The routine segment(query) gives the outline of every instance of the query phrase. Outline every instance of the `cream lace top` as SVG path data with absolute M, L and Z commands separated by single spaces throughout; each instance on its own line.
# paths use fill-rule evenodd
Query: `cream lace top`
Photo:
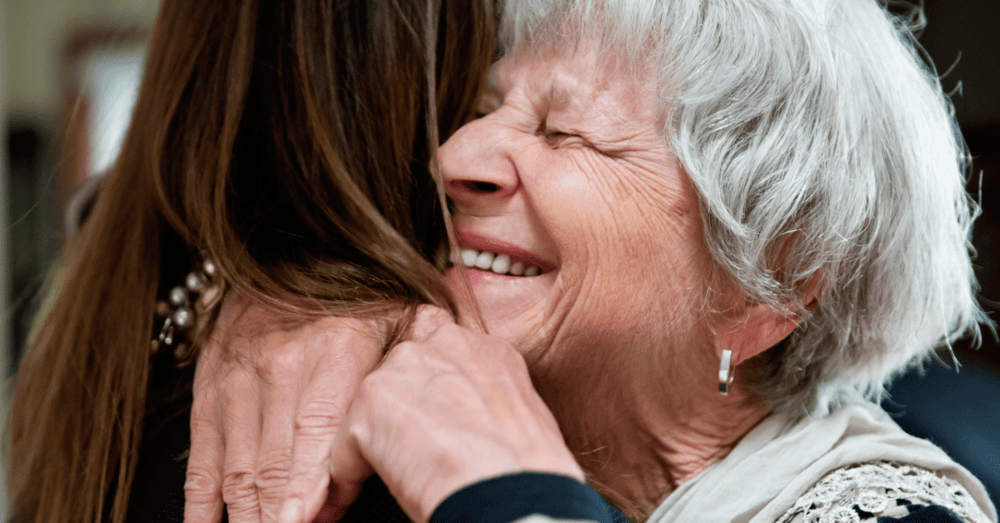
M 906 518 L 912 510 L 941 511 L 940 506 L 970 523 L 997 523 L 996 511 L 979 481 L 930 442 L 906 434 L 876 405 L 859 403 L 843 406 L 826 415 L 802 419 L 792 413 L 774 413 L 744 437 L 729 455 L 671 493 L 650 516 L 649 523 L 821 523 L 875 521 L 877 517 Z M 918 521 L 915 516 L 904 521 Z
M 989 520 L 966 489 L 954 480 L 939 476 L 928 470 L 904 464 L 885 462 L 873 462 L 844 467 L 829 473 L 798 499 L 792 507 L 779 519 L 779 523 L 850 523 L 875 522 L 878 517 L 904 518 L 916 507 L 925 508 L 930 504 L 948 510 L 962 520 L 971 523 L 989 523 Z

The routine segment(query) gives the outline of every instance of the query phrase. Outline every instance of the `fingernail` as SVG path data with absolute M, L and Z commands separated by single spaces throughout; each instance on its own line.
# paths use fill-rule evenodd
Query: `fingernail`
M 278 523 L 301 523 L 303 516 L 303 505 L 301 500 L 296 498 L 287 500 L 283 503 L 279 512 Z

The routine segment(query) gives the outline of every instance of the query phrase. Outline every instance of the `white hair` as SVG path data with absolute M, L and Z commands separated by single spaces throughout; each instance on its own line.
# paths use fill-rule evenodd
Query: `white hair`
M 708 241 L 717 264 L 754 300 L 783 311 L 800 306 L 799 291 L 814 277 L 819 277 L 820 296 L 811 314 L 799 309 L 805 321 L 785 342 L 755 359 L 751 389 L 774 407 L 794 405 L 821 412 L 847 395 L 880 396 L 887 379 L 924 361 L 937 348 L 970 331 L 978 338 L 980 322 L 989 322 L 975 299 L 976 284 L 971 265 L 970 227 L 979 209 L 964 190 L 966 149 L 934 68 L 926 64 L 907 24 L 914 20 L 893 16 L 875 0 L 507 0 L 503 30 L 508 47 L 527 39 L 538 45 L 576 45 L 584 35 L 596 35 L 598 52 L 651 73 L 660 97 L 664 137 L 698 189 Z

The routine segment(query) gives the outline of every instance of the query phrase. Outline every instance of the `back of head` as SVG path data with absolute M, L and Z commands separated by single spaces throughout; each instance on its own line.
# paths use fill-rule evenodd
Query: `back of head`
M 706 232 L 718 267 L 755 302 L 798 312 L 805 320 L 788 340 L 747 363 L 741 372 L 761 399 L 776 407 L 787 405 L 823 411 L 836 399 L 860 394 L 879 395 L 886 379 L 926 358 L 936 346 L 948 343 L 986 319 L 974 297 L 976 287 L 970 260 L 969 231 L 978 209 L 964 191 L 965 148 L 936 73 L 925 61 L 908 26 L 920 16 L 894 16 L 877 0 L 673 0 L 662 2 L 631 0 L 527 0 L 508 4 L 504 27 L 508 46 L 527 39 L 548 45 L 572 45 L 580 35 L 599 35 L 598 51 L 638 77 L 650 77 L 660 97 L 664 136 L 699 191 Z M 799 300 L 799 291 L 817 277 L 821 288 L 818 303 L 808 311 Z
M 374 2 L 286 0 L 209 1 L 165 0 L 152 35 L 143 83 L 121 156 L 107 177 L 82 233 L 66 250 L 64 277 L 19 373 L 12 417 L 11 496 L 17 521 L 123 521 L 140 442 L 156 302 L 190 270 L 200 250 L 214 257 L 228 283 L 269 303 L 306 314 L 333 309 L 352 314 L 364 313 L 357 306 L 377 301 L 402 308 L 428 302 L 448 306 L 450 298 L 435 269 L 446 233 L 440 200 L 429 167 L 436 112 L 445 135 L 469 116 L 494 50 L 491 2 L 386 0 Z

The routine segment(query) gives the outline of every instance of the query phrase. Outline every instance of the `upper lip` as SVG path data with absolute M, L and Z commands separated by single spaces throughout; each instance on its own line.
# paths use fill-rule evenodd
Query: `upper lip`
M 459 247 L 463 249 L 472 249 L 508 255 L 513 263 L 519 261 L 527 266 L 534 265 L 538 266 L 543 273 L 557 269 L 556 263 L 545 260 L 535 254 L 502 240 L 485 235 L 468 232 L 456 232 Z

